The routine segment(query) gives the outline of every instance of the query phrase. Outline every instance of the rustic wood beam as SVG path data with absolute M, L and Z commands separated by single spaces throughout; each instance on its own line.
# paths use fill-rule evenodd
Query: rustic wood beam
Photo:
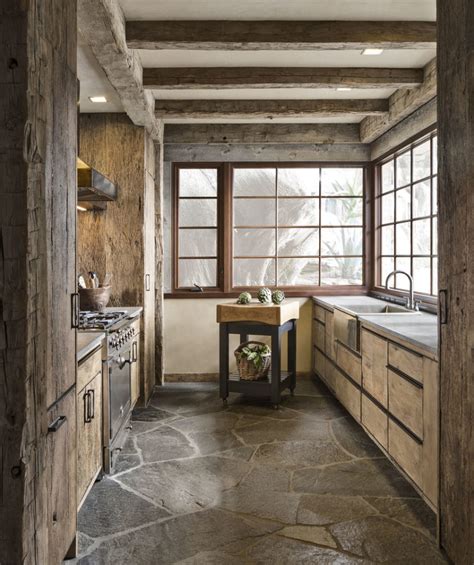
M 374 116 L 365 118 L 360 124 L 361 140 L 365 143 L 371 142 L 390 129 L 436 96 L 437 86 L 436 59 L 434 59 L 423 68 L 423 74 L 424 78 L 423 82 L 419 87 L 412 89 L 403 88 L 396 91 L 389 99 L 389 110 L 385 116 Z
M 154 102 L 153 95 L 143 89 L 142 76 L 142 67 L 138 53 L 131 50 L 127 47 L 125 35 L 125 18 L 117 0 L 77 0 L 77 12 L 78 28 L 112 85 L 116 90 L 126 112 L 135 125 L 144 126 L 155 140 L 160 138 L 162 126 L 154 114 Z
M 332 100 L 317 99 L 315 100 L 156 100 L 155 111 L 157 117 L 165 119 L 204 119 L 208 118 L 219 119 L 305 118 L 320 117 L 337 117 L 343 115 L 359 116 L 380 115 L 388 112 L 388 101 L 384 99 L 358 99 L 352 100 L 336 99 Z
M 359 124 L 353 124 L 166 124 L 164 134 L 164 144 L 222 144 L 241 143 L 245 144 L 260 143 L 268 143 L 277 144 L 281 143 L 314 144 L 359 143 Z
M 362 49 L 369 46 L 384 49 L 417 48 L 434 48 L 436 44 L 436 22 L 401 21 L 194 21 L 129 21 L 126 25 L 127 44 L 131 49 L 204 49 L 255 50 L 355 49 Z
M 312 88 L 335 88 L 340 87 L 363 88 L 413 88 L 423 83 L 423 69 L 371 68 L 355 68 L 273 67 L 191 67 L 187 68 L 143 68 L 143 86 L 148 89 L 213 89 L 220 88 L 224 89 L 235 88 L 280 88 L 289 87 Z

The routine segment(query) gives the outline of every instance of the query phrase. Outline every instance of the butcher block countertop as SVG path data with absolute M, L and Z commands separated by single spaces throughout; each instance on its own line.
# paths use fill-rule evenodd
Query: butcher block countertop
M 272 325 L 281 325 L 290 320 L 299 318 L 299 302 L 296 300 L 285 300 L 282 304 L 278 305 L 272 304 L 262 304 L 254 300 L 248 304 L 227 303 L 217 304 L 217 323 L 240 322 L 251 322 L 262 323 Z

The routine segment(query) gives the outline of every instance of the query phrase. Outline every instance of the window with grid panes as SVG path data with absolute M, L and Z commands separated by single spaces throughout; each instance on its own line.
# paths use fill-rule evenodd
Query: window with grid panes
M 175 244 L 175 258 L 176 262 L 175 277 L 175 288 L 193 288 L 197 286 L 205 288 L 215 288 L 219 286 L 218 277 L 218 243 L 219 239 L 218 222 L 219 169 L 217 167 L 189 168 L 180 167 L 177 171 L 177 193 L 176 197 L 177 233 Z
M 437 137 L 435 132 L 396 153 L 377 167 L 378 181 L 378 192 L 376 199 L 378 214 L 377 237 L 377 278 L 379 286 L 384 286 L 387 275 L 394 270 L 402 270 L 413 276 L 415 292 L 430 295 L 437 295 Z M 399 290 L 407 290 L 409 285 L 406 277 L 398 274 L 390 284 Z
M 303 288 L 327 285 L 363 285 L 363 213 L 364 171 L 363 167 L 273 166 L 245 166 L 233 167 L 233 230 L 232 283 L 234 288 L 269 286 L 292 288 Z

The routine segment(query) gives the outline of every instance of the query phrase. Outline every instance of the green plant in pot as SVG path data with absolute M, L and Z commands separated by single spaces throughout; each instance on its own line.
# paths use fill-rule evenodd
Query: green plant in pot
M 266 378 L 270 367 L 271 355 L 271 350 L 269 346 L 261 342 L 245 342 L 236 349 L 235 354 L 237 365 L 239 370 L 240 378 L 246 380 L 257 380 L 262 378 Z

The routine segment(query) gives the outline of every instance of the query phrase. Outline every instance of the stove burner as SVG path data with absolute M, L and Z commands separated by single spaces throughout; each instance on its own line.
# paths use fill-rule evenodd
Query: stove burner
M 124 311 L 102 312 L 81 311 L 79 317 L 79 329 L 99 329 L 104 330 L 109 328 L 128 314 Z

